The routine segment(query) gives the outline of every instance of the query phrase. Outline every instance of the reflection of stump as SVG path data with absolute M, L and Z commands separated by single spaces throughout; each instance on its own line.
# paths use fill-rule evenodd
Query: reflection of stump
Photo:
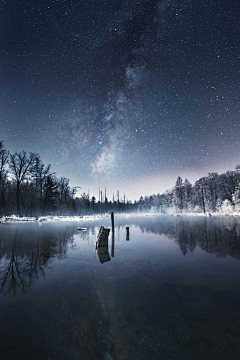
M 102 246 L 98 248 L 97 247 L 97 251 L 99 258 L 99 259 L 102 265 L 105 262 L 107 262 L 111 260 L 110 255 L 109 257 L 108 247 Z
M 97 237 L 96 244 L 96 249 L 97 247 L 106 246 L 104 247 L 108 246 L 108 238 L 110 230 L 111 229 L 105 229 L 104 226 L 101 226 Z

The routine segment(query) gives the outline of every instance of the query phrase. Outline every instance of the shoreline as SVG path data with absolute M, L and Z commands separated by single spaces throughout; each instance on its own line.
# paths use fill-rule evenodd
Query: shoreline
M 4 216 L 0 218 L 0 224 L 13 223 L 26 223 L 31 222 L 29 223 L 36 222 L 40 223 L 47 222 L 76 222 L 90 220 L 88 221 L 98 220 L 102 220 L 110 218 L 110 214 L 97 214 L 95 215 L 68 216 L 42 216 L 37 218 L 35 217 L 21 217 L 14 215 L 8 216 Z M 115 214 L 116 217 L 123 217 L 127 218 L 132 217 L 188 217 L 205 217 L 209 218 L 214 217 L 239 217 L 240 213 L 235 213 L 237 212 L 231 213 L 191 213 L 158 213 L 149 212 L 145 213 L 127 213 Z

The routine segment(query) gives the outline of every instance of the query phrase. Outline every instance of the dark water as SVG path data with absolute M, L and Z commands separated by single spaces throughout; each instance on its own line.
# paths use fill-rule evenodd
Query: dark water
M 100 225 L 110 226 L 110 219 L 74 223 L 66 222 L 50 223 L 0 224 L 0 356 L 1 360 L 22 359 L 80 359 L 84 360 L 139 359 L 240 359 L 240 220 L 233 217 L 213 218 L 162 217 L 115 219 L 115 239 L 110 232 L 108 249 L 102 249 L 98 255 L 94 244 Z M 129 240 L 126 240 L 126 225 L 130 228 Z M 87 231 L 77 231 L 77 226 L 86 227 Z

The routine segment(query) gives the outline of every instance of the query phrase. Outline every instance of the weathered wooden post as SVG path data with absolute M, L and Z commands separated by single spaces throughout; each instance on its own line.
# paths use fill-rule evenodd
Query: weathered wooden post
M 111 257 L 114 257 L 114 251 L 115 239 L 115 235 L 113 230 L 112 235 L 112 242 L 111 253 Z
M 112 236 L 112 244 L 111 253 L 111 257 L 114 257 L 114 247 L 115 243 L 114 245 L 115 240 L 114 227 L 114 212 L 110 212 L 111 216 L 111 220 Z
M 126 227 L 126 240 L 129 241 L 129 227 Z
M 109 213 L 111 214 L 111 221 L 112 229 L 112 233 L 114 233 L 114 212 Z

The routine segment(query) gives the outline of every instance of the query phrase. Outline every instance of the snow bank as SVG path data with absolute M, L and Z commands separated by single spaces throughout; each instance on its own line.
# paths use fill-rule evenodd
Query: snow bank
M 18 222 L 19 223 L 34 222 L 38 223 L 63 222 L 72 222 L 93 221 L 99 220 L 110 219 L 110 214 L 106 214 L 104 215 L 95 215 L 89 216 L 91 215 L 75 216 L 42 216 L 37 218 L 35 217 L 19 217 L 15 215 L 0 218 L 0 223 L 14 223 Z M 154 212 L 141 212 L 124 214 L 124 213 L 120 214 L 116 213 L 114 214 L 116 218 L 131 218 L 138 217 L 173 216 L 197 216 L 204 217 L 202 216 L 208 217 L 215 216 L 213 217 L 226 216 L 240 216 L 240 212 L 238 209 L 234 211 L 232 206 L 226 202 L 221 208 L 218 212 L 210 213 L 206 212 L 205 214 L 202 212 L 184 212 L 178 213 L 170 211 L 166 213 Z
M 88 220 L 92 221 L 93 220 L 98 220 L 110 218 L 110 215 L 106 214 L 107 215 L 95 215 L 91 216 L 87 215 L 79 216 L 42 216 L 37 218 L 35 217 L 21 217 L 14 215 L 0 218 L 0 223 L 12 223 L 19 222 L 17 223 L 34 222 L 40 222 L 38 223 L 47 222 L 78 222 L 84 220 L 84 221 Z

